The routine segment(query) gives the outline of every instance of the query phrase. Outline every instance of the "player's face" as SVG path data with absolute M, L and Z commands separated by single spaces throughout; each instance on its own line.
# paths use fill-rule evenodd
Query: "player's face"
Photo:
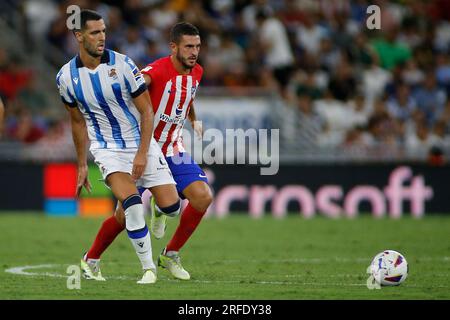
M 103 19 L 101 19 L 96 21 L 92 20 L 86 22 L 86 26 L 84 30 L 81 34 L 81 42 L 83 46 L 87 53 L 93 57 L 99 57 L 103 55 L 105 47 L 106 32 L 106 28 Z
M 200 37 L 201 36 L 183 35 L 179 43 L 173 45 L 172 49 L 174 52 L 178 61 L 182 64 L 184 68 L 188 69 L 192 69 L 195 65 L 198 59 L 201 44 Z

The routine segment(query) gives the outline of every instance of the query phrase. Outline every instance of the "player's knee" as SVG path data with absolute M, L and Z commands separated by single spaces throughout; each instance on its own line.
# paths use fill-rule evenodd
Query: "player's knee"
M 204 190 L 200 192 L 196 193 L 195 197 L 192 198 L 194 199 L 189 199 L 190 202 L 193 207 L 200 211 L 206 211 L 212 202 L 213 200 L 212 194 L 209 188 Z
M 181 202 L 179 198 L 174 204 L 167 207 L 161 208 L 159 208 L 161 212 L 162 212 L 166 215 L 171 217 L 175 217 L 179 215 L 180 214 Z

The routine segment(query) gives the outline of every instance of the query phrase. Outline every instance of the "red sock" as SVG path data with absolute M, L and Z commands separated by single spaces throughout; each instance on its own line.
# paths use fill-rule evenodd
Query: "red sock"
M 101 255 L 108 247 L 113 241 L 116 237 L 125 227 L 118 223 L 115 217 L 111 216 L 104 221 L 100 229 L 97 234 L 95 240 L 87 254 L 87 258 L 95 259 L 99 259 Z
M 205 212 L 198 211 L 192 207 L 189 203 L 183 211 L 181 215 L 180 222 L 172 238 L 166 247 L 166 251 L 179 251 L 190 237 L 197 227 L 201 220 Z

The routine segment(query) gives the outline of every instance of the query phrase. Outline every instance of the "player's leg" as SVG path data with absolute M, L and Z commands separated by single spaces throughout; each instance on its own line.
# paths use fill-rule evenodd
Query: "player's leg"
M 174 234 L 168 244 L 159 257 L 158 261 L 158 265 L 166 268 L 177 278 L 186 280 L 190 279 L 189 273 L 182 267 L 179 255 L 180 250 L 191 236 L 197 227 L 212 201 L 212 194 L 207 182 L 206 175 L 190 156 L 188 153 L 179 155 L 185 159 L 181 163 L 170 158 L 167 161 L 177 184 L 177 189 L 181 197 L 188 199 L 189 203 L 182 212 L 179 224 Z
M 184 280 L 190 280 L 190 273 L 182 266 L 179 252 L 186 242 L 191 236 L 199 224 L 207 209 L 212 201 L 212 195 L 208 185 L 203 181 L 194 181 L 186 187 L 183 191 L 184 196 L 190 201 L 187 206 L 182 212 L 179 224 L 173 236 L 166 247 L 160 255 L 158 259 L 158 265 L 169 270 L 174 277 Z
M 118 202 L 114 215 L 111 216 L 104 220 L 98 232 L 92 245 L 85 255 L 86 260 L 100 259 L 102 254 L 109 246 L 114 240 L 120 232 L 121 233 L 125 228 L 125 216 L 122 208 L 120 202 Z
M 152 255 L 151 241 L 149 232 L 145 222 L 144 214 L 144 210 L 141 197 L 138 192 L 135 183 L 131 178 L 130 174 L 121 172 L 116 172 L 109 175 L 106 180 L 114 195 L 122 204 L 125 217 L 125 224 L 129 238 L 141 263 L 144 273 L 143 279 L 137 282 L 140 283 L 154 283 L 156 280 L 156 268 L 153 262 Z
M 151 206 L 151 232 L 156 239 L 161 239 L 164 235 L 166 227 L 166 220 L 167 216 L 172 217 L 178 216 L 180 212 L 180 208 L 181 204 L 176 188 L 174 184 L 166 184 L 162 185 L 158 185 L 150 188 L 149 189 L 152 195 L 150 206 Z
M 111 216 L 106 219 L 102 224 L 99 230 L 91 247 L 83 257 L 82 262 L 85 277 L 91 279 L 104 280 L 101 274 L 100 267 L 99 267 L 101 255 L 109 246 L 114 240 L 120 232 L 121 233 L 125 228 L 125 217 L 122 208 L 121 210 L 121 216 L 117 214 Z M 119 210 L 116 208 L 116 212 Z M 118 205 L 119 208 L 119 202 Z
M 208 184 L 206 182 L 197 180 L 189 184 L 183 191 L 183 195 L 189 202 L 185 209 L 182 212 L 179 225 L 171 240 L 166 247 L 166 251 L 179 251 L 190 237 L 197 227 L 212 201 L 212 194 Z

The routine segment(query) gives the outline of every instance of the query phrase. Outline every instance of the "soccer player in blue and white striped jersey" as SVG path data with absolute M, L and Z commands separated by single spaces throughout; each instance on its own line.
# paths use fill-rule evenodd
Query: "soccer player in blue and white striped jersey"
M 144 208 L 136 186 L 148 188 L 154 197 L 159 208 L 165 213 L 172 215 L 179 214 L 180 202 L 170 170 L 158 144 L 153 138 L 153 113 L 150 99 L 143 77 L 132 60 L 126 56 L 105 48 L 106 29 L 102 17 L 94 11 L 82 9 L 79 15 L 80 28 L 73 31 L 79 45 L 79 54 L 62 67 L 57 75 L 56 80 L 60 95 L 70 114 L 73 138 L 77 154 L 78 168 L 77 196 L 83 186 L 90 192 L 91 186 L 88 179 L 86 147 L 90 139 L 90 150 L 101 171 L 106 183 L 125 210 L 125 225 L 130 239 L 141 262 L 144 274 L 139 283 L 154 283 L 156 279 L 156 268 L 153 262 L 150 237 L 144 218 Z M 99 269 L 99 260 L 86 254 L 81 261 L 84 276 L 89 279 L 104 280 Z M 114 216 L 103 223 L 119 223 Z

